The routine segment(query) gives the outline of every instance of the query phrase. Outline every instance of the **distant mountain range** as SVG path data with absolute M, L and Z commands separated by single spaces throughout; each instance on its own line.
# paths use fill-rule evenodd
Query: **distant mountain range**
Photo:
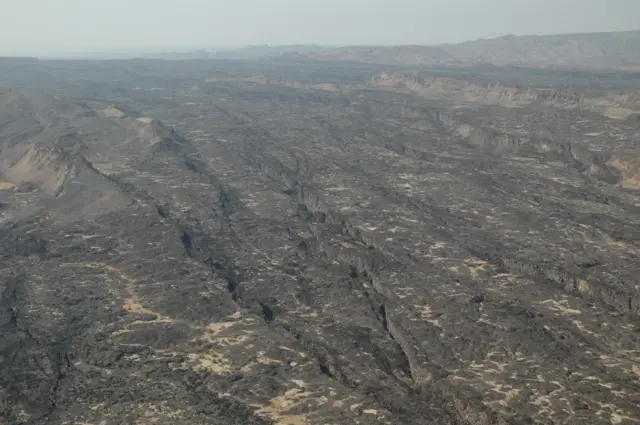
M 99 58 L 104 59 L 129 57 L 172 60 L 207 59 L 252 60 L 271 58 L 283 58 L 359 62 L 375 64 L 417 66 L 447 65 L 452 66 L 474 66 L 478 65 L 574 68 L 592 68 L 640 71 L 640 30 L 633 31 L 531 36 L 519 36 L 507 35 L 491 39 L 482 39 L 455 44 L 440 45 L 358 46 L 331 47 L 316 45 L 295 45 L 273 46 L 266 45 L 221 49 L 202 49 L 190 51 L 129 54 L 93 54 L 81 55 L 85 59 Z
M 439 65 L 468 66 L 485 64 L 499 66 L 512 65 L 529 67 L 594 68 L 633 70 L 640 71 L 640 31 L 532 36 L 518 36 L 508 35 L 491 39 L 483 39 L 455 44 L 448 44 L 433 46 L 407 45 L 399 46 L 351 46 L 332 48 L 317 46 L 285 46 L 279 47 L 261 46 L 216 53 L 212 55 L 219 58 L 252 59 L 287 55 L 291 56 L 296 55 L 316 60 L 351 61 L 380 64 L 428 66 Z
M 465 66 L 481 64 L 491 64 L 499 66 L 512 65 L 535 67 L 572 67 L 613 68 L 631 70 L 640 70 L 640 30 L 620 32 L 537 36 L 515 36 L 509 35 L 491 39 L 487 39 L 435 46 L 359 46 L 345 47 L 309 54 L 311 58 L 322 60 L 344 60 L 395 65 L 452 65 Z
M 258 45 L 233 48 L 221 48 L 168 51 L 153 52 L 143 51 L 137 53 L 125 52 L 89 53 L 74 56 L 73 59 L 112 59 L 135 58 L 150 59 L 173 60 L 208 59 L 251 60 L 288 55 L 304 55 L 321 52 L 328 49 L 315 45 L 286 45 L 278 46 Z
M 213 55 L 217 58 L 224 59 L 258 59 L 268 57 L 288 55 L 310 55 L 319 54 L 327 50 L 327 48 L 317 45 L 295 45 L 273 46 L 264 45 L 262 46 L 251 46 L 233 50 L 228 50 L 218 51 Z

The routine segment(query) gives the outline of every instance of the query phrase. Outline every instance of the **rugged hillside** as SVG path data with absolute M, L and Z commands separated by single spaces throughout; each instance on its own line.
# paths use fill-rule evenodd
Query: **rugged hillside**
M 623 119 L 640 112 L 640 92 L 587 94 L 566 88 L 543 88 L 527 86 L 509 86 L 495 80 L 491 81 L 470 81 L 457 78 L 422 76 L 416 74 L 399 72 L 385 72 L 370 80 L 369 87 L 384 87 L 414 93 L 431 100 L 439 100 L 451 103 L 497 105 L 512 107 L 534 106 L 551 107 L 570 109 L 580 109 L 593 111 L 609 117 Z
M 86 216 L 97 216 L 123 209 L 132 202 L 128 195 L 119 191 L 117 185 L 106 175 L 115 168 L 122 167 L 128 162 L 145 159 L 154 154 L 170 151 L 179 151 L 186 141 L 161 122 L 145 117 L 138 117 L 136 113 L 124 107 L 111 107 L 97 113 L 85 105 L 68 103 L 52 96 L 31 95 L 17 91 L 4 91 L 0 96 L 0 177 L 3 187 L 27 187 L 41 191 L 49 196 L 46 202 L 51 213 L 61 218 L 71 211 L 84 212 Z
M 505 36 L 487 40 L 470 41 L 454 45 L 440 46 L 446 51 L 458 59 L 467 63 L 492 63 L 498 65 L 513 64 L 527 66 L 573 66 L 618 67 L 640 65 L 640 31 L 578 34 L 539 36 Z
M 415 94 L 432 103 L 459 107 L 464 105 L 473 108 L 485 106 L 546 110 L 561 109 L 594 113 L 616 120 L 625 120 L 629 129 L 638 128 L 637 119 L 640 109 L 638 102 L 640 92 L 587 94 L 567 89 L 544 89 L 533 87 L 506 86 L 497 81 L 476 82 L 454 78 L 432 77 L 421 77 L 414 74 L 395 72 L 385 72 L 369 81 L 369 87 L 389 89 Z M 477 121 L 471 113 L 459 114 L 447 112 L 429 113 L 455 136 L 468 141 L 472 145 L 496 154 L 534 153 L 550 160 L 560 160 L 593 177 L 631 189 L 640 189 L 639 169 L 640 155 L 634 145 L 620 146 L 606 144 L 589 148 L 583 144 L 571 146 L 566 143 L 566 136 L 560 127 L 555 133 L 537 132 L 535 127 L 517 130 L 496 127 L 496 123 Z M 590 138 L 604 136 L 599 132 L 589 132 L 584 135 Z
M 492 39 L 485 39 L 454 44 L 435 46 L 358 46 L 341 48 L 310 54 L 312 58 L 326 60 L 342 60 L 399 65 L 461 65 L 466 66 L 476 64 L 513 65 L 536 67 L 590 67 L 599 68 L 640 69 L 640 31 L 623 32 L 537 36 L 505 36 Z
M 103 159 L 106 152 L 113 156 L 125 156 L 129 154 L 149 154 L 168 151 L 188 151 L 189 147 L 184 138 L 176 133 L 174 129 L 166 126 L 160 121 L 149 117 L 141 116 L 135 111 L 125 106 L 110 106 L 99 112 L 105 117 L 109 119 L 111 125 L 104 125 L 107 123 L 101 123 L 105 131 L 115 131 L 114 125 L 120 131 L 125 133 L 121 142 L 107 147 L 102 151 L 98 153 Z M 95 123 L 92 123 L 93 128 L 97 127 Z

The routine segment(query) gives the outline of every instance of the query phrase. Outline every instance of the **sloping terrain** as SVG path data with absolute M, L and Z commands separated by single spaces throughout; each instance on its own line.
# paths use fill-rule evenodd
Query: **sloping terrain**
M 214 77 L 209 63 L 197 83 L 191 62 L 181 71 L 153 61 L 145 72 L 137 61 L 134 69 L 90 74 L 94 82 L 81 86 L 70 65 L 51 64 L 62 77 L 32 83 L 35 92 L 52 85 L 69 91 L 66 98 L 13 90 L 0 93 L 0 419 L 6 423 L 273 424 L 635 424 L 640 416 L 640 259 L 640 194 L 638 186 L 640 127 L 632 115 L 623 121 L 557 100 L 524 97 L 515 106 L 494 100 L 495 88 L 462 98 L 448 85 L 441 91 L 408 84 L 405 74 L 391 74 L 363 84 L 338 84 L 332 75 L 350 72 L 327 65 L 325 81 L 291 84 L 293 71 L 278 78 Z
M 337 48 L 309 54 L 312 58 L 324 60 L 343 60 L 373 63 L 412 65 L 440 65 L 444 64 L 466 66 L 475 64 L 512 65 L 535 67 L 576 67 L 615 68 L 636 71 L 640 69 L 640 31 L 627 31 L 623 32 L 530 36 L 505 36 L 492 39 L 484 39 L 460 43 L 434 46 L 353 46 Z
M 640 92 L 634 91 L 624 93 L 616 92 L 609 92 L 585 93 L 567 88 L 542 88 L 529 85 L 525 86 L 509 85 L 498 80 L 490 81 L 470 81 L 459 78 L 453 78 L 430 76 L 423 77 L 416 74 L 397 72 L 385 72 L 371 79 L 368 85 L 376 87 L 389 87 L 395 90 L 401 89 L 407 92 L 417 94 L 427 99 L 446 101 L 458 104 L 474 104 L 497 105 L 511 107 L 531 106 L 589 110 L 612 118 L 625 119 L 640 112 Z
M 558 66 L 629 67 L 640 65 L 640 31 L 626 31 L 620 32 L 548 35 L 544 36 L 504 36 L 493 39 L 472 41 L 451 45 L 441 46 L 445 51 L 457 58 L 468 62 L 479 62 L 492 63 L 497 65 L 514 64 L 526 66 Z
M 108 212 L 128 203 L 127 199 L 117 192 L 109 180 L 93 167 L 92 163 L 85 157 L 87 149 L 77 131 L 71 123 L 95 119 L 95 113 L 85 106 L 76 106 L 65 103 L 56 98 L 33 96 L 14 91 L 6 91 L 0 95 L 0 125 L 2 137 L 0 145 L 0 173 L 5 187 L 24 187 L 39 190 L 50 197 L 53 208 L 50 212 L 57 212 L 63 216 L 72 211 L 83 213 L 88 217 Z M 6 215 L 14 211 L 10 202 Z

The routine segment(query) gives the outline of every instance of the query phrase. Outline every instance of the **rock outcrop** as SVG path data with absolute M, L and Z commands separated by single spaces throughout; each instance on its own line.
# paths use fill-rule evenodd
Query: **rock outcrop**
M 370 86 L 381 87 L 387 87 L 405 90 L 429 99 L 457 103 L 496 105 L 512 107 L 520 107 L 534 105 L 571 109 L 586 109 L 606 115 L 614 109 L 620 117 L 626 117 L 640 110 L 637 99 L 640 95 L 640 91 L 622 95 L 614 94 L 609 95 L 603 94 L 587 96 L 583 93 L 572 90 L 568 88 L 550 89 L 529 86 L 523 87 L 505 85 L 499 81 L 491 81 L 477 82 L 454 78 L 424 76 L 408 73 L 387 71 L 369 81 Z

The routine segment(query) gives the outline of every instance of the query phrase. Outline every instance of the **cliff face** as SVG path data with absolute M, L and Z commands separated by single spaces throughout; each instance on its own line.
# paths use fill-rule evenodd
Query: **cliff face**
M 385 87 L 406 90 L 427 98 L 459 103 L 471 103 L 519 107 L 537 104 L 547 106 L 571 109 L 586 109 L 601 113 L 605 115 L 614 113 L 622 119 L 640 110 L 639 104 L 640 92 L 631 92 L 626 94 L 589 96 L 567 89 L 545 89 L 530 87 L 507 86 L 498 81 L 474 82 L 452 78 L 438 77 L 422 77 L 411 74 L 399 72 L 384 72 L 370 81 L 370 86 Z
M 433 77 L 420 77 L 398 72 L 386 72 L 371 80 L 370 85 L 377 86 L 402 88 L 424 96 L 436 99 L 446 99 L 457 102 L 474 102 L 515 106 L 530 104 L 536 101 L 537 93 L 529 89 L 505 86 L 497 82 L 491 82 L 480 84 L 451 78 Z
M 92 161 L 113 159 L 116 166 L 127 167 L 123 160 L 132 161 L 170 150 L 177 150 L 182 139 L 174 131 L 158 121 L 144 118 L 136 118 L 116 107 L 109 108 L 105 116 L 100 116 L 85 105 L 69 104 L 51 96 L 36 96 L 16 91 L 6 91 L 0 95 L 0 175 L 3 188 L 30 188 L 48 194 L 47 210 L 60 219 L 71 220 L 78 214 L 88 217 L 98 216 L 126 208 L 133 200 L 112 178 L 95 168 Z
M 15 91 L 9 91 L 0 95 L 0 111 L 6 119 L 0 134 L 0 171 L 8 181 L 15 185 L 30 184 L 53 196 L 58 196 L 64 188 L 65 184 L 79 174 L 82 169 L 91 166 L 82 155 L 82 144 L 73 134 L 65 123 L 66 119 L 91 115 L 88 109 L 66 104 L 53 97 L 38 97 Z
M 89 166 L 88 162 L 81 156 L 73 156 L 60 149 L 55 147 L 37 146 L 32 146 L 28 150 L 17 162 L 13 163 L 6 160 L 2 161 L 0 168 L 6 177 L 15 184 L 31 183 L 51 195 L 58 196 L 62 191 L 66 183 L 78 175 L 82 169 Z

